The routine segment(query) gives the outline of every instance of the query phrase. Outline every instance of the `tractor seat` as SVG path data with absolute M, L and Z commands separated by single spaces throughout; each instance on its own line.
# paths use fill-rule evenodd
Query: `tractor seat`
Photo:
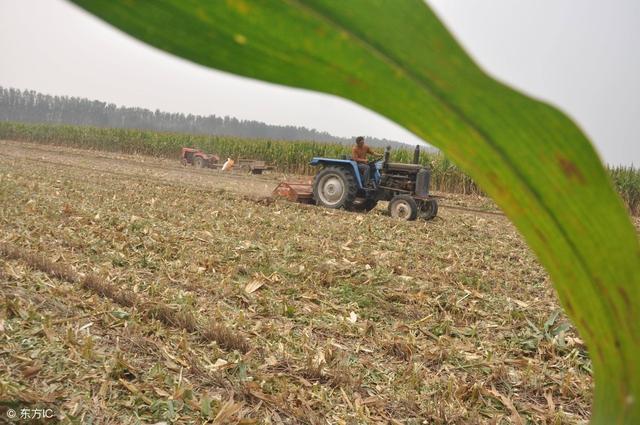
M 387 163 L 386 165 L 386 169 L 390 171 L 411 172 L 416 172 L 416 173 L 424 166 L 417 164 L 395 163 Z

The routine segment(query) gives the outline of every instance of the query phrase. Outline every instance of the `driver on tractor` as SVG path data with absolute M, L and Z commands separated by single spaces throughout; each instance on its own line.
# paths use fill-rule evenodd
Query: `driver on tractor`
M 370 182 L 371 168 L 374 164 L 368 162 L 367 155 L 371 155 L 376 157 L 380 157 L 381 155 L 372 150 L 369 146 L 364 143 L 364 137 L 360 136 L 356 138 L 356 145 L 352 149 L 352 160 L 357 162 L 359 169 L 363 179 L 363 186 L 368 186 Z

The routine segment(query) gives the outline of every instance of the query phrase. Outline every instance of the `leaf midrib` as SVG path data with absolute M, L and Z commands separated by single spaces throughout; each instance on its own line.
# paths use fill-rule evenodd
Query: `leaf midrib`
M 473 132 L 481 139 L 503 160 L 505 165 L 517 178 L 520 182 L 529 192 L 544 212 L 548 215 L 559 232 L 574 254 L 584 272 L 590 276 L 590 269 L 586 260 L 582 255 L 564 229 L 559 220 L 549 207 L 543 202 L 543 198 L 530 183 L 528 179 L 514 166 L 510 158 L 504 150 L 463 112 L 453 104 L 435 87 L 431 85 L 429 81 L 422 78 L 419 74 L 415 74 L 408 69 L 402 66 L 401 62 L 395 58 L 385 50 L 370 43 L 363 35 L 343 26 L 322 11 L 310 5 L 301 3 L 297 0 L 284 0 L 288 3 L 319 18 L 331 26 L 347 34 L 365 49 L 413 82 L 437 99 L 451 114 L 456 116 Z

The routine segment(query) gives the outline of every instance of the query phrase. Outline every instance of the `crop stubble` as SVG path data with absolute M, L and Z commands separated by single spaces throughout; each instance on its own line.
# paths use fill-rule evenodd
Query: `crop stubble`
M 92 152 L 49 147 L 40 161 L 25 160 L 14 145 L 10 154 L 0 158 L 1 243 L 20 252 L 0 257 L 0 282 L 4 296 L 1 307 L 0 399 L 51 403 L 65 415 L 107 423 L 134 423 L 136 415 L 146 420 L 200 421 L 207 416 L 218 423 L 413 423 L 526 422 L 576 422 L 588 418 L 591 389 L 590 363 L 581 340 L 560 312 L 549 279 L 506 218 L 445 211 L 433 222 L 401 223 L 384 216 L 383 209 L 360 215 L 263 199 L 265 180 L 238 178 L 230 183 L 215 172 L 186 170 L 160 159 L 104 154 L 107 163 L 91 158 Z M 76 280 L 52 272 L 47 263 L 78 276 Z M 485 202 L 460 198 L 461 203 Z

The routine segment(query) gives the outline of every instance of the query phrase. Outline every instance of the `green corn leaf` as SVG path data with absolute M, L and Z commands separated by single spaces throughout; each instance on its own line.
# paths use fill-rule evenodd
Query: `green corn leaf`
M 213 1 L 177 0 L 74 0 L 77 4 L 128 33 L 156 47 L 210 67 L 266 81 L 329 93 L 348 98 L 389 118 L 438 147 L 480 184 L 516 225 L 551 276 L 562 304 L 589 348 L 594 367 L 595 391 L 592 418 L 593 423 L 640 423 L 640 279 L 640 248 L 637 235 L 595 152 L 584 134 L 571 120 L 551 106 L 525 96 L 486 75 L 461 48 L 429 8 L 419 0 L 298 0 L 276 1 L 240 0 Z

